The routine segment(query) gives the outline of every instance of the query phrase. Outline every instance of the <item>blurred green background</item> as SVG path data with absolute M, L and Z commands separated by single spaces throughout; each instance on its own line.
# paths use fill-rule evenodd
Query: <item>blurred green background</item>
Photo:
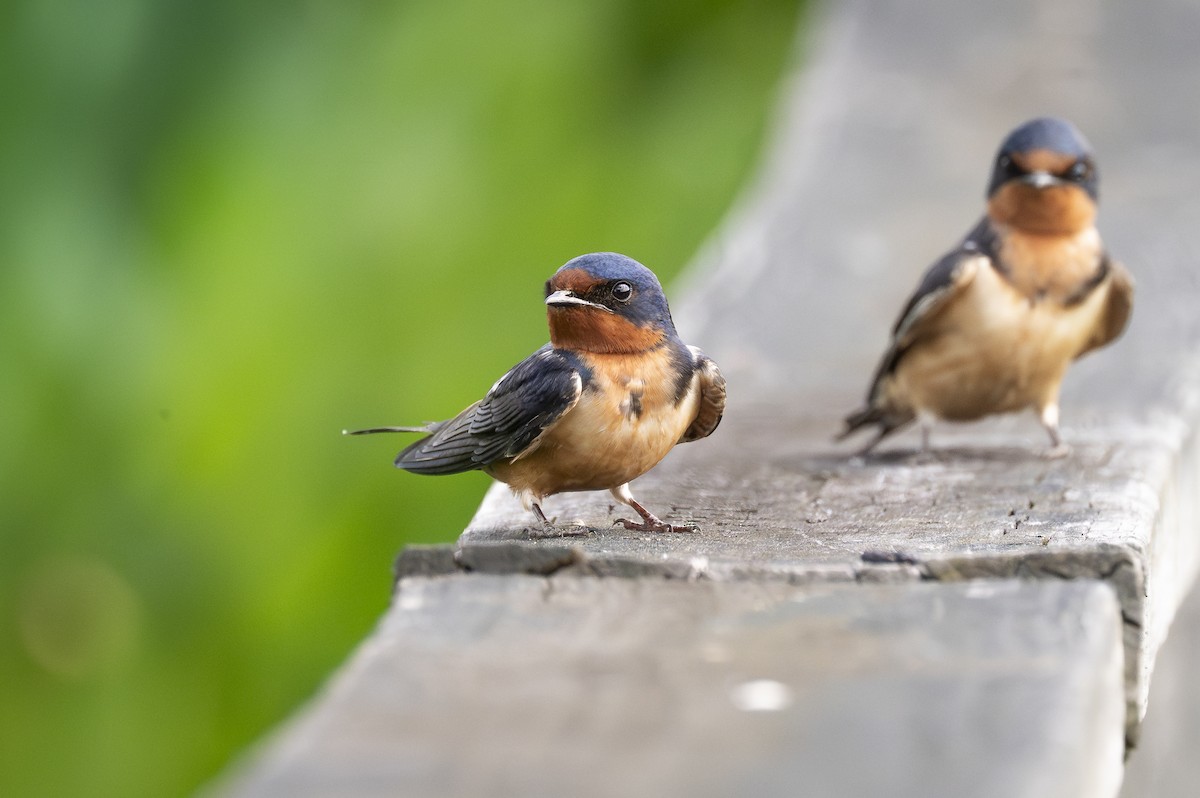
M 411 476 L 390 467 L 401 438 L 343 439 L 341 428 L 444 418 L 477 398 L 506 369 L 546 340 L 541 283 L 570 256 L 605 249 L 626 252 L 670 279 L 712 230 L 752 168 L 796 28 L 799 1 L 482 0 L 293 2 L 27 1 L 0 9 L 0 197 L 0 403 L 4 432 L 0 460 L 0 795 L 177 795 L 196 788 L 303 701 L 370 629 L 389 601 L 391 558 L 407 542 L 453 541 L 489 482 L 478 473 L 440 480 Z

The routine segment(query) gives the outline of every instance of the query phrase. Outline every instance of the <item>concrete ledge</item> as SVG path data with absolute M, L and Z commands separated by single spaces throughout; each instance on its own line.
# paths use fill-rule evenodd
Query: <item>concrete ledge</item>
M 1105 580 L 1114 586 L 1126 625 L 1126 667 L 1130 741 L 1135 741 L 1155 654 L 1196 568 L 1196 516 L 1178 500 L 1200 490 L 1195 480 L 1197 449 L 1193 439 L 1184 440 L 1180 426 L 1076 430 L 1074 456 L 1069 460 L 1045 461 L 1028 448 L 1012 448 L 1012 422 L 985 433 L 964 429 L 942 434 L 944 447 L 932 462 L 911 463 L 904 453 L 861 462 L 834 450 L 824 436 L 835 424 L 759 417 L 735 409 L 718 440 L 674 456 L 673 466 L 639 481 L 639 496 L 652 507 L 671 507 L 677 517 L 702 525 L 701 534 L 688 536 L 635 535 L 611 526 L 612 502 L 600 494 L 563 497 L 549 505 L 572 536 L 544 539 L 501 485 L 492 490 L 460 542 L 459 558 L 473 569 L 498 573 L 481 553 L 488 544 L 504 546 L 507 572 L 537 573 L 536 564 L 553 549 L 565 567 L 602 574 L 656 574 L 667 577 L 716 580 L 871 581 L 909 578 L 953 581 L 1000 578 Z M 864 563 L 865 551 L 901 552 L 912 564 L 893 566 Z
M 1120 782 L 1123 720 L 1121 632 L 1113 592 L 1097 582 L 793 587 L 784 584 L 698 583 L 639 579 L 460 575 L 403 580 L 392 613 L 323 696 L 276 739 L 246 775 L 224 786 L 230 795 L 447 796 L 811 795 L 970 796 L 1113 796 Z

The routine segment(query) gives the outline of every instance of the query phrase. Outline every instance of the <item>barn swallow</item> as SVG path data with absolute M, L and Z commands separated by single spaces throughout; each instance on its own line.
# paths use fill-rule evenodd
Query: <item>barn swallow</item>
M 929 429 L 934 420 L 968 421 L 995 414 L 1034 408 L 1051 441 L 1050 457 L 1069 453 L 1059 434 L 1059 389 L 1070 362 L 1116 339 L 1124 331 L 1132 310 L 1133 282 L 1125 268 L 1109 257 L 1094 223 L 1097 211 L 1098 175 L 1092 148 L 1073 124 L 1058 118 L 1037 118 L 1019 126 L 1002 142 L 991 171 L 985 215 L 960 244 L 928 269 L 893 328 L 890 343 L 876 371 L 863 408 L 848 416 L 840 439 L 869 424 L 879 427 L 876 437 L 861 451 L 865 454 L 891 433 L 918 419 L 922 432 L 922 452 L 928 449 Z
M 613 252 L 582 255 L 564 264 L 544 286 L 550 341 L 501 377 L 483 398 L 449 420 L 418 427 L 382 427 L 347 433 L 420 432 L 429 434 L 398 453 L 395 466 L 414 473 L 438 475 L 480 470 L 507 484 L 544 525 L 549 523 L 541 507 L 547 497 L 562 492 L 606 489 L 641 516 L 641 523 L 619 519 L 626 529 L 657 532 L 694 531 L 695 527 L 671 525 L 659 519 L 634 498 L 627 483 L 650 470 L 677 444 L 710 436 L 722 419 L 727 386 L 715 363 L 697 348 L 685 345 L 675 330 L 665 295 L 654 273 L 631 258 Z

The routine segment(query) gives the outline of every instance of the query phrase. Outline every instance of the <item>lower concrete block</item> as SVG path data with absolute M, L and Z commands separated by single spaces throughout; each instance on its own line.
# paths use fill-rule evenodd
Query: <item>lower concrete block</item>
M 1099 797 L 1116 795 L 1121 776 L 1124 717 L 1121 623 L 1115 594 L 1096 581 L 994 581 L 965 584 L 808 585 L 462 574 L 404 579 L 387 619 L 322 695 L 217 789 L 238 796 L 730 796 L 812 796 Z

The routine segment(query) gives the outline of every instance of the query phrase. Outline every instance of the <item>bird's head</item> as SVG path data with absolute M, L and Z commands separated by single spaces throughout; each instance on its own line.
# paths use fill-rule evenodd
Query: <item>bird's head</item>
M 551 343 L 557 347 L 600 353 L 634 353 L 653 349 L 675 333 L 666 298 L 654 273 L 633 259 L 614 253 L 595 253 L 577 257 L 563 265 L 546 284 L 545 292 Z
M 1098 175 L 1091 147 L 1077 128 L 1068 121 L 1046 116 L 1026 122 L 1011 132 L 1001 145 L 995 161 L 988 190 L 988 214 L 993 220 L 1028 232 L 1046 234 L 1070 234 L 1082 231 L 1094 223 L 1098 197 Z

